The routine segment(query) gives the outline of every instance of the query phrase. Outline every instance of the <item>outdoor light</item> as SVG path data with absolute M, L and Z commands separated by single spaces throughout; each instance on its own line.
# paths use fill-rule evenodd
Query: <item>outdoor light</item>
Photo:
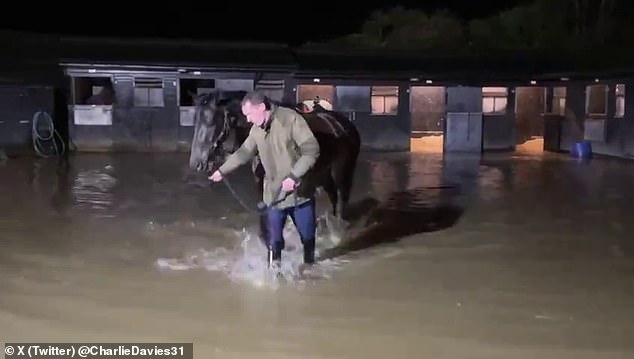
M 560 80 L 563 81 L 567 81 L 570 79 L 567 77 L 561 77 Z
M 413 77 L 415 78 L 410 78 L 410 82 L 418 82 L 419 80 L 419 78 Z
M 431 84 L 434 82 L 431 80 L 426 80 L 426 84 Z
M 536 85 L 537 82 L 534 80 L 532 80 L 530 81 L 531 85 Z
M 88 72 L 91 73 L 96 73 L 96 69 L 89 69 Z
M 319 78 L 315 78 L 314 77 L 313 82 L 318 83 L 320 82 L 320 79 Z
M 201 72 L 199 71 L 194 71 L 193 74 L 196 75 L 201 75 Z
M 598 77 L 597 79 L 596 77 L 594 81 L 596 82 L 594 83 L 596 83 L 600 82 L 599 81 Z

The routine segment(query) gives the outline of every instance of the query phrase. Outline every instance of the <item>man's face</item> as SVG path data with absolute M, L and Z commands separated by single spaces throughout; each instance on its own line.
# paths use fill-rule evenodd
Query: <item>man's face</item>
M 265 122 L 266 118 L 266 108 L 263 103 L 256 105 L 252 104 L 248 100 L 242 107 L 242 111 L 245 116 L 249 122 L 257 126 L 261 126 Z

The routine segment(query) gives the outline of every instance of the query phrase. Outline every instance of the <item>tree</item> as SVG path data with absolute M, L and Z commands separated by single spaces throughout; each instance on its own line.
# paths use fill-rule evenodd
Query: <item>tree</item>
M 608 42 L 612 43 L 619 39 L 624 40 L 623 35 L 631 36 L 632 33 L 630 24 L 632 20 L 632 0 L 567 0 L 569 20 L 572 24 L 574 35 L 578 38 L 597 44 Z
M 476 19 L 464 24 L 447 10 L 441 10 L 429 15 L 422 11 L 398 6 L 373 12 L 359 32 L 336 39 L 331 43 L 355 47 L 398 49 L 414 49 L 443 50 L 464 48 L 467 43 L 472 50 L 508 49 L 513 50 L 541 50 L 560 51 L 572 49 L 585 49 L 600 46 L 624 47 L 630 40 L 634 40 L 634 30 L 630 25 L 634 19 L 634 0 L 534 0 L 484 18 Z
M 522 5 L 501 12 L 488 18 L 472 20 L 468 26 L 469 39 L 473 48 L 483 49 L 559 49 L 571 44 L 565 22 L 565 18 L 561 16 L 561 12 L 553 8 L 549 2 L 539 0 L 530 4 Z
M 401 5 L 384 10 L 378 10 L 373 12 L 363 25 L 359 33 L 353 34 L 334 40 L 334 44 L 345 44 L 360 47 L 404 49 L 453 48 L 461 46 L 465 43 L 465 39 L 462 22 L 447 10 L 442 10 L 429 15 L 420 10 L 403 8 Z

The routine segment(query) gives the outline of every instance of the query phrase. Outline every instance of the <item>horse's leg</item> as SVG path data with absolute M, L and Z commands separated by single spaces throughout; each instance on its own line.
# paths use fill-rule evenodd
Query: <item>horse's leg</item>
M 323 178 L 321 184 L 324 190 L 327 194 L 329 198 L 332 208 L 333 216 L 337 216 L 338 211 L 337 210 L 338 196 L 337 187 L 335 183 L 334 179 L 331 173 L 326 173 Z
M 338 199 L 337 204 L 337 219 L 343 219 L 343 211 L 349 202 L 356 166 L 356 164 L 359 152 L 355 149 L 345 149 L 342 157 L 335 160 L 333 164 L 333 171 L 337 194 Z

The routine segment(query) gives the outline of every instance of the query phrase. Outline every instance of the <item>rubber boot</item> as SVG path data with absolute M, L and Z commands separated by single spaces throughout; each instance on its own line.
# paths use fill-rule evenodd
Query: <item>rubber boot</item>
M 282 250 L 273 245 L 273 248 L 269 248 L 269 249 L 267 253 L 267 257 L 268 267 L 271 268 L 275 265 L 278 269 L 280 266 L 281 258 L 281 254 Z
M 315 261 L 315 239 L 310 239 L 312 240 L 308 240 L 304 241 L 303 245 L 304 255 L 304 263 L 307 264 L 313 264 Z

